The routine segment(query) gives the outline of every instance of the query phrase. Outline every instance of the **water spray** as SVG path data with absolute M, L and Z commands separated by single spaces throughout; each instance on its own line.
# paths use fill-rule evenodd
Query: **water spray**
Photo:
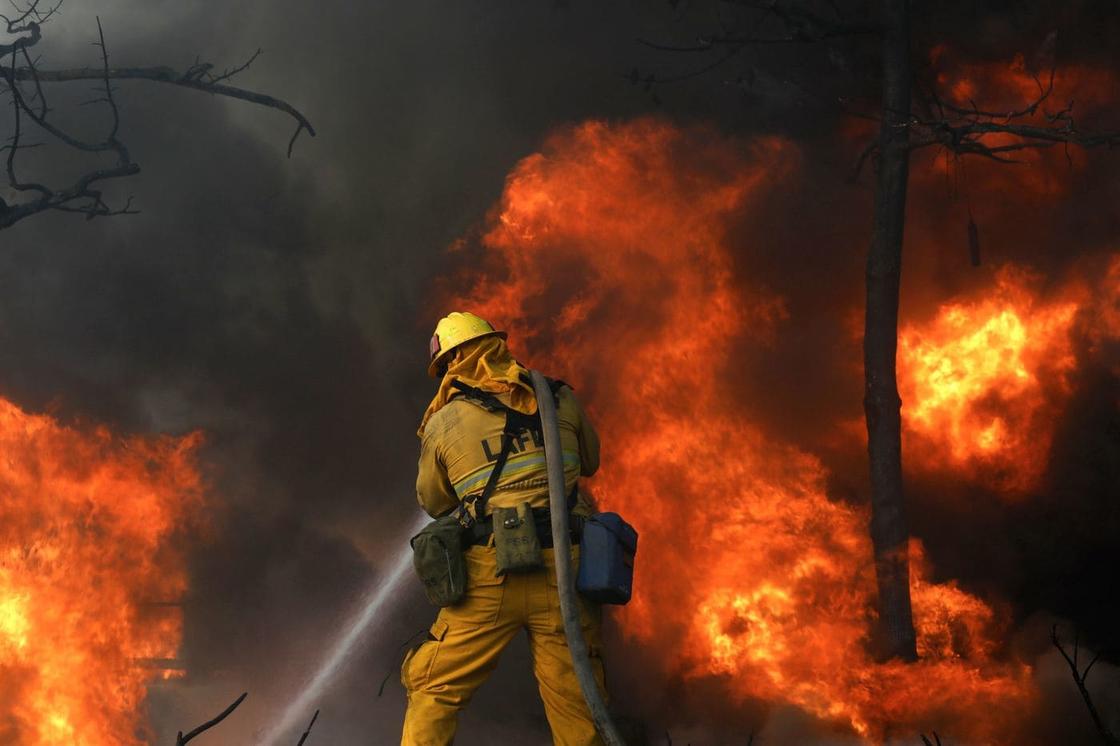
M 400 597 L 396 592 L 412 565 L 412 550 L 407 542 L 403 542 L 401 550 L 386 573 L 378 576 L 355 615 L 340 631 L 313 677 L 302 687 L 299 695 L 284 708 L 282 716 L 266 733 L 259 742 L 263 746 L 273 746 L 304 722 L 311 711 L 318 707 L 318 702 L 323 694 L 345 668 L 350 659 L 350 655 L 363 639 L 376 628 L 374 623 L 385 620 L 388 602 L 399 601 Z M 422 514 L 409 533 L 411 537 L 431 519 Z

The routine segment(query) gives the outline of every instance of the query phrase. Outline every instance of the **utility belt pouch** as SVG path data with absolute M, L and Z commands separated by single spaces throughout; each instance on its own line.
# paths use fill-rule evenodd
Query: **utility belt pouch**
M 413 563 L 430 602 L 439 607 L 451 606 L 460 601 L 466 591 L 467 575 L 462 542 L 463 528 L 457 515 L 453 514 L 432 521 L 409 541 L 414 552 Z
M 526 572 L 538 569 L 543 566 L 542 551 L 532 509 L 528 503 L 523 503 L 514 508 L 495 508 L 492 513 L 494 538 L 498 570 L 498 574 Z
M 584 596 L 597 603 L 624 605 L 630 600 L 632 593 L 634 558 L 636 554 L 638 533 L 616 513 L 600 513 L 587 518 L 584 522 L 581 539 L 580 560 L 576 589 Z

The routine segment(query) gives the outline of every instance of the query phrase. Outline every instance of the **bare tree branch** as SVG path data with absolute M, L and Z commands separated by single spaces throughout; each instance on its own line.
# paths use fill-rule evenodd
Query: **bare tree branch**
M 732 0 L 733 4 L 764 12 L 763 18 L 774 17 L 780 20 L 793 38 L 812 42 L 847 36 L 874 35 L 882 34 L 883 28 L 878 24 L 860 21 L 849 21 L 840 17 L 838 10 L 833 4 L 835 18 L 828 18 L 816 12 L 806 3 L 791 3 L 778 0 Z
M 175 746 L 183 746 L 197 736 L 221 723 L 247 698 L 249 692 L 244 692 L 224 710 L 212 719 L 198 726 L 186 734 L 179 730 L 177 736 Z M 306 729 L 295 746 L 304 746 L 321 711 L 316 710 Z
M 979 109 L 974 101 L 970 100 L 971 108 L 959 107 L 937 96 L 936 91 L 933 87 L 928 87 L 928 93 L 934 100 L 942 111 L 948 111 L 955 114 L 975 119 L 986 118 L 1008 121 L 1034 115 L 1053 93 L 1054 82 L 1056 73 L 1056 67 L 1052 67 L 1049 73 L 1048 83 L 1044 87 L 1038 76 L 1034 76 L 1035 82 L 1039 89 L 1039 96 L 1020 109 L 1003 112 L 988 111 Z
M 272 96 L 218 82 L 228 79 L 245 68 L 215 77 L 213 81 L 199 78 L 196 66 L 181 74 L 168 66 L 152 67 L 112 68 L 105 72 L 95 68 L 77 68 L 58 70 L 41 70 L 36 72 L 29 68 L 18 68 L 15 72 L 15 80 L 27 80 L 37 76 L 40 81 L 55 83 L 99 79 L 106 75 L 113 80 L 145 80 L 187 88 L 217 95 L 246 101 L 286 113 L 296 121 L 297 127 L 289 143 L 288 152 L 290 157 L 295 140 L 305 130 L 311 137 L 316 135 L 315 128 L 301 112 L 287 102 Z
M 726 50 L 713 61 L 694 70 L 671 76 L 639 75 L 636 70 L 629 77 L 632 82 L 643 81 L 649 89 L 653 84 L 677 82 L 702 76 L 726 64 L 742 49 L 753 46 L 819 43 L 837 38 L 881 34 L 883 29 L 876 23 L 844 20 L 833 3 L 834 18 L 829 18 L 814 11 L 808 3 L 786 2 L 779 0 L 729 0 L 729 4 L 754 12 L 751 19 L 743 24 L 750 27 L 749 33 L 732 30 L 699 37 L 694 44 L 682 45 L 657 42 L 639 37 L 637 43 L 658 51 L 681 53 L 703 53 Z M 769 32 L 765 29 L 771 20 L 778 27 Z
M 197 62 L 182 73 L 168 67 L 111 67 L 103 28 L 98 17 L 98 37 L 94 44 L 101 50 L 99 66 L 59 70 L 41 70 L 29 51 L 43 40 L 42 25 L 57 13 L 63 0 L 45 10 L 41 9 L 42 0 L 32 0 L 23 8 L 8 0 L 17 13 L 13 18 L 0 14 L 9 35 L 18 37 L 0 46 L 0 94 L 7 93 L 12 97 L 12 137 L 0 150 L 4 154 L 8 187 L 16 193 L 36 195 L 31 199 L 10 205 L 0 197 L 0 231 L 32 215 L 49 210 L 84 214 L 89 218 L 134 213 L 131 196 L 123 208 L 113 209 L 104 200 L 98 183 L 137 174 L 141 168 L 131 158 L 127 146 L 118 137 L 121 121 L 121 112 L 116 99 L 113 80 L 148 80 L 246 101 L 285 113 L 295 121 L 296 127 L 289 141 L 287 151 L 289 158 L 298 135 L 305 131 L 314 136 L 316 131 L 309 120 L 297 109 L 282 99 L 228 84 L 230 80 L 253 64 L 261 54 L 260 48 L 243 63 L 218 74 L 212 74 L 213 64 Z M 115 165 L 89 170 L 68 186 L 59 188 L 19 178 L 17 160 L 19 152 L 42 145 L 23 142 L 25 122 L 31 122 L 55 141 L 74 150 L 94 155 L 109 153 L 115 156 Z M 102 139 L 92 139 L 72 133 L 53 123 L 45 89 L 47 84 L 72 82 L 83 80 L 97 81 L 101 94 L 81 105 L 101 105 L 108 109 L 111 118 L 108 131 Z M 33 92 L 24 93 L 23 84 L 33 85 Z
M 625 77 L 633 84 L 641 83 L 647 92 L 656 84 L 679 82 L 699 77 L 713 70 L 722 66 L 733 58 L 740 52 L 741 48 L 731 48 L 724 54 L 712 61 L 694 70 L 684 72 L 676 75 L 659 77 L 651 73 L 642 77 L 637 68 Z
M 976 155 L 1003 163 L 1021 163 L 1003 154 L 1019 151 L 1047 149 L 1056 145 L 1076 145 L 1083 148 L 1120 147 L 1120 131 L 1102 132 L 1083 132 L 1077 126 L 1072 113 L 1075 104 L 1071 101 L 1054 113 L 1046 111 L 1045 105 L 1054 92 L 1056 68 L 1052 66 L 1045 84 L 1036 74 L 1034 80 L 1039 92 L 1036 97 L 1020 108 L 1002 112 L 981 108 L 971 99 L 967 108 L 946 100 L 930 85 L 924 86 L 925 101 L 923 111 L 912 116 L 910 125 L 913 133 L 912 148 L 917 149 L 937 144 L 958 155 Z M 1016 142 L 1001 141 L 1000 145 L 990 145 L 986 140 L 992 135 L 1011 135 Z M 1045 124 L 1038 124 L 1024 120 L 1037 120 L 1040 113 Z
M 264 52 L 259 47 L 250 58 L 243 64 L 235 68 L 228 70 L 217 76 L 208 76 L 209 83 L 218 83 L 231 78 L 250 67 L 257 58 Z
M 36 22 L 41 25 L 50 19 L 60 8 L 65 0 L 59 0 L 59 2 L 44 13 L 39 10 L 40 0 L 34 0 L 25 8 L 21 10 L 13 0 L 9 0 L 9 3 L 20 15 L 13 19 L 9 19 L 6 15 L 0 13 L 0 18 L 6 22 L 8 34 L 20 33 L 24 22 L 33 16 Z
M 919 87 L 924 95 L 914 102 L 914 111 L 907 114 L 912 135 L 910 143 L 911 151 L 938 145 L 957 155 L 972 155 L 1003 163 L 1022 163 L 1010 155 L 1019 151 L 1044 150 L 1059 144 L 1091 148 L 1120 146 L 1120 132 L 1084 132 L 1075 125 L 1072 100 L 1052 113 L 1046 106 L 1054 94 L 1057 69 L 1052 65 L 1045 77 L 1033 76 L 1038 95 L 1018 108 L 1001 111 L 985 108 L 970 100 L 967 106 L 947 100 L 930 83 Z M 675 53 L 707 53 L 724 49 L 724 53 L 705 65 L 671 76 L 647 74 L 634 70 L 627 77 L 633 84 L 642 83 L 647 90 L 657 84 L 687 80 L 701 76 L 728 63 L 737 50 L 754 45 L 822 42 L 841 37 L 881 34 L 879 23 L 844 19 L 835 3 L 828 4 L 832 13 L 816 11 L 811 3 L 785 0 L 729 0 L 729 4 L 754 12 L 736 28 L 721 28 L 720 32 L 698 37 L 693 44 L 666 44 L 639 38 L 638 43 L 656 50 Z M 866 164 L 877 152 L 877 143 L 873 142 L 863 148 L 856 161 L 851 179 L 856 181 Z M 1007 142 L 1005 137 L 996 144 L 988 144 L 993 136 L 1010 136 L 1016 142 Z
M 737 36 L 732 34 L 698 38 L 696 44 L 685 46 L 660 43 L 642 38 L 635 39 L 639 44 L 658 51 L 675 52 L 707 52 L 719 47 L 739 47 L 757 45 L 814 43 L 830 37 L 814 38 L 803 35 L 796 35 L 792 33 L 784 36 L 766 37 L 753 37 Z
M 318 717 L 320 711 L 316 710 L 309 724 L 297 743 L 297 746 L 303 746 L 310 733 L 310 732 Z
M 1065 147 L 1068 159 L 1068 146 L 1075 145 L 1083 148 L 1120 147 L 1120 131 L 1086 132 L 1079 129 L 1072 115 L 1073 101 L 1053 113 L 1045 111 L 1044 105 L 1054 92 L 1055 69 L 1051 69 L 1046 84 L 1035 75 L 1039 96 L 1020 108 L 1003 112 L 981 109 L 971 100 L 971 108 L 965 108 L 945 100 L 930 87 L 925 88 L 923 97 L 908 123 L 912 135 L 910 145 L 912 152 L 937 145 L 957 155 L 974 155 L 1005 164 L 1024 163 L 1006 154 L 1024 151 L 1049 149 L 1058 145 Z M 860 154 L 853 174 L 857 178 L 869 155 L 874 153 L 878 144 L 871 142 Z M 1011 136 L 1016 140 L 1008 143 L 1004 137 L 997 146 L 985 141 L 993 135 Z M 1040 113 L 1047 124 L 1026 123 L 1022 120 L 1036 118 Z M 854 112 L 852 116 L 865 116 Z
M 865 146 L 858 157 L 849 180 L 851 182 L 857 181 L 867 160 L 878 153 L 879 142 L 877 139 L 873 139 Z
M 7 227 L 33 214 L 47 210 L 83 213 L 89 218 L 131 213 L 131 198 L 122 210 L 110 208 L 95 185 L 102 181 L 131 175 L 139 171 L 139 166 L 132 161 L 127 148 L 117 137 L 120 118 L 108 72 L 108 52 L 101 23 L 98 18 L 98 41 L 94 43 L 101 49 L 102 63 L 100 78 L 105 94 L 95 102 L 107 104 L 112 115 L 112 125 L 104 140 L 98 142 L 84 140 L 71 135 L 48 121 L 46 105 L 37 76 L 31 76 L 40 99 L 40 107 L 37 111 L 24 96 L 15 73 L 17 53 L 28 60 L 27 46 L 13 47 L 10 52 L 12 64 L 3 70 L 3 77 L 12 98 L 14 134 L 7 150 L 7 174 L 9 186 L 18 192 L 37 192 L 38 198 L 12 206 L 0 204 L 0 228 Z M 96 169 L 81 175 L 71 186 L 56 191 L 42 184 L 22 181 L 17 176 L 16 157 L 21 147 L 23 115 L 49 134 L 71 148 L 90 153 L 113 152 L 116 156 L 116 166 Z
M 914 119 L 910 124 L 914 133 L 913 148 L 919 148 L 933 144 L 940 145 L 955 153 L 979 155 L 997 160 L 1009 161 L 997 155 L 1001 153 L 1032 149 L 1043 149 L 1059 144 L 1076 145 L 1083 148 L 1120 147 L 1120 131 L 1086 133 L 1074 128 L 1071 120 L 1061 126 L 1043 126 L 1010 122 L 1000 122 L 977 119 L 957 122 L 947 120 L 929 121 Z M 984 141 L 985 136 L 995 134 L 1009 135 L 1019 138 L 1018 142 L 989 145 Z
M 183 746 L 200 734 L 219 724 L 227 717 L 244 701 L 249 692 L 244 692 L 231 704 L 217 716 L 193 729 L 185 735 L 180 731 L 177 736 L 176 742 L 176 746 Z
M 28 35 L 19 38 L 7 44 L 0 44 L 0 55 L 7 56 L 5 55 L 36 45 L 42 38 L 41 25 L 35 22 L 31 22 L 24 26 L 13 26 L 10 22 L 8 25 L 8 33 L 12 34 L 25 33 Z
M 1101 718 L 1087 688 L 1086 683 L 1089 673 L 1099 658 L 1099 654 L 1095 655 L 1088 665 L 1082 670 L 1078 664 L 1079 646 L 1079 638 L 1076 634 L 1071 657 L 1059 638 L 1057 625 L 1052 626 L 1051 639 L 1052 643 L 1066 661 L 1079 692 L 1102 741 L 1107 746 L 1120 746 L 1120 739 L 1110 731 Z

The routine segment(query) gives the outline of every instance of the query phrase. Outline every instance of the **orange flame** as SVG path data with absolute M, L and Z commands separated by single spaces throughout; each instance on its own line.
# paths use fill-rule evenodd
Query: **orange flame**
M 995 287 L 979 300 L 956 301 L 943 305 L 928 325 L 906 325 L 899 338 L 899 389 L 904 402 L 904 422 L 909 436 L 907 451 L 909 462 L 925 468 L 962 470 L 1006 494 L 1018 494 L 1035 486 L 1047 465 L 1056 414 L 1070 392 L 1066 377 L 1076 366 L 1071 336 L 1077 314 L 1084 302 L 1077 287 L 1066 292 L 1063 298 L 1047 303 L 1040 302 L 1027 273 L 1009 266 L 997 271 Z
M 890 727 L 930 724 L 979 741 L 993 740 L 1031 695 L 1027 667 L 994 660 L 996 615 L 983 602 L 952 585 L 929 583 L 918 561 L 912 584 L 922 661 L 919 665 L 875 664 L 865 648 L 874 620 L 875 585 L 866 513 L 825 495 L 825 470 L 816 457 L 770 437 L 737 410 L 749 387 L 735 369 L 735 351 L 763 346 L 787 314 L 782 299 L 739 277 L 728 232 L 747 217 L 759 193 L 797 171 L 799 156 L 793 144 L 778 138 L 736 142 L 706 129 L 683 130 L 658 121 L 642 120 L 622 125 L 591 122 L 553 135 L 540 152 L 521 161 L 509 176 L 466 287 L 447 302 L 469 308 L 510 329 L 513 346 L 530 351 L 533 364 L 562 375 L 570 372 L 604 438 L 603 470 L 590 483 L 603 508 L 622 512 L 643 534 L 634 599 L 619 615 L 631 644 L 649 649 L 668 677 L 709 678 L 722 683 L 729 698 L 793 704 L 824 720 L 876 740 Z
M 118 746 L 150 742 L 141 712 L 148 681 L 182 673 L 166 663 L 175 657 L 181 634 L 181 615 L 177 606 L 158 606 L 179 599 L 188 587 L 183 558 L 168 539 L 201 500 L 201 482 L 193 460 L 200 436 L 118 439 L 104 428 L 85 430 L 64 426 L 47 416 L 27 414 L 0 397 L 0 601 L 0 742 L 20 746 Z
M 1116 254 L 1110 260 L 1106 269 L 1101 273 L 1101 277 L 1093 308 L 1093 314 L 1096 322 L 1090 331 L 1090 335 L 1095 345 L 1099 345 L 1102 340 L 1112 340 L 1120 338 L 1120 254 Z

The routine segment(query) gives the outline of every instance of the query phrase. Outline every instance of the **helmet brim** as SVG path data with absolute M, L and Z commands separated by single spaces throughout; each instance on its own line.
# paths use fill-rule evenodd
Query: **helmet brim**
M 486 332 L 479 335 L 463 341 L 456 345 L 440 352 L 436 357 L 431 360 L 427 370 L 429 377 L 436 379 L 442 378 L 441 369 L 455 350 L 465 344 L 483 338 L 495 336 L 505 340 L 509 337 L 505 331 L 494 331 Z

